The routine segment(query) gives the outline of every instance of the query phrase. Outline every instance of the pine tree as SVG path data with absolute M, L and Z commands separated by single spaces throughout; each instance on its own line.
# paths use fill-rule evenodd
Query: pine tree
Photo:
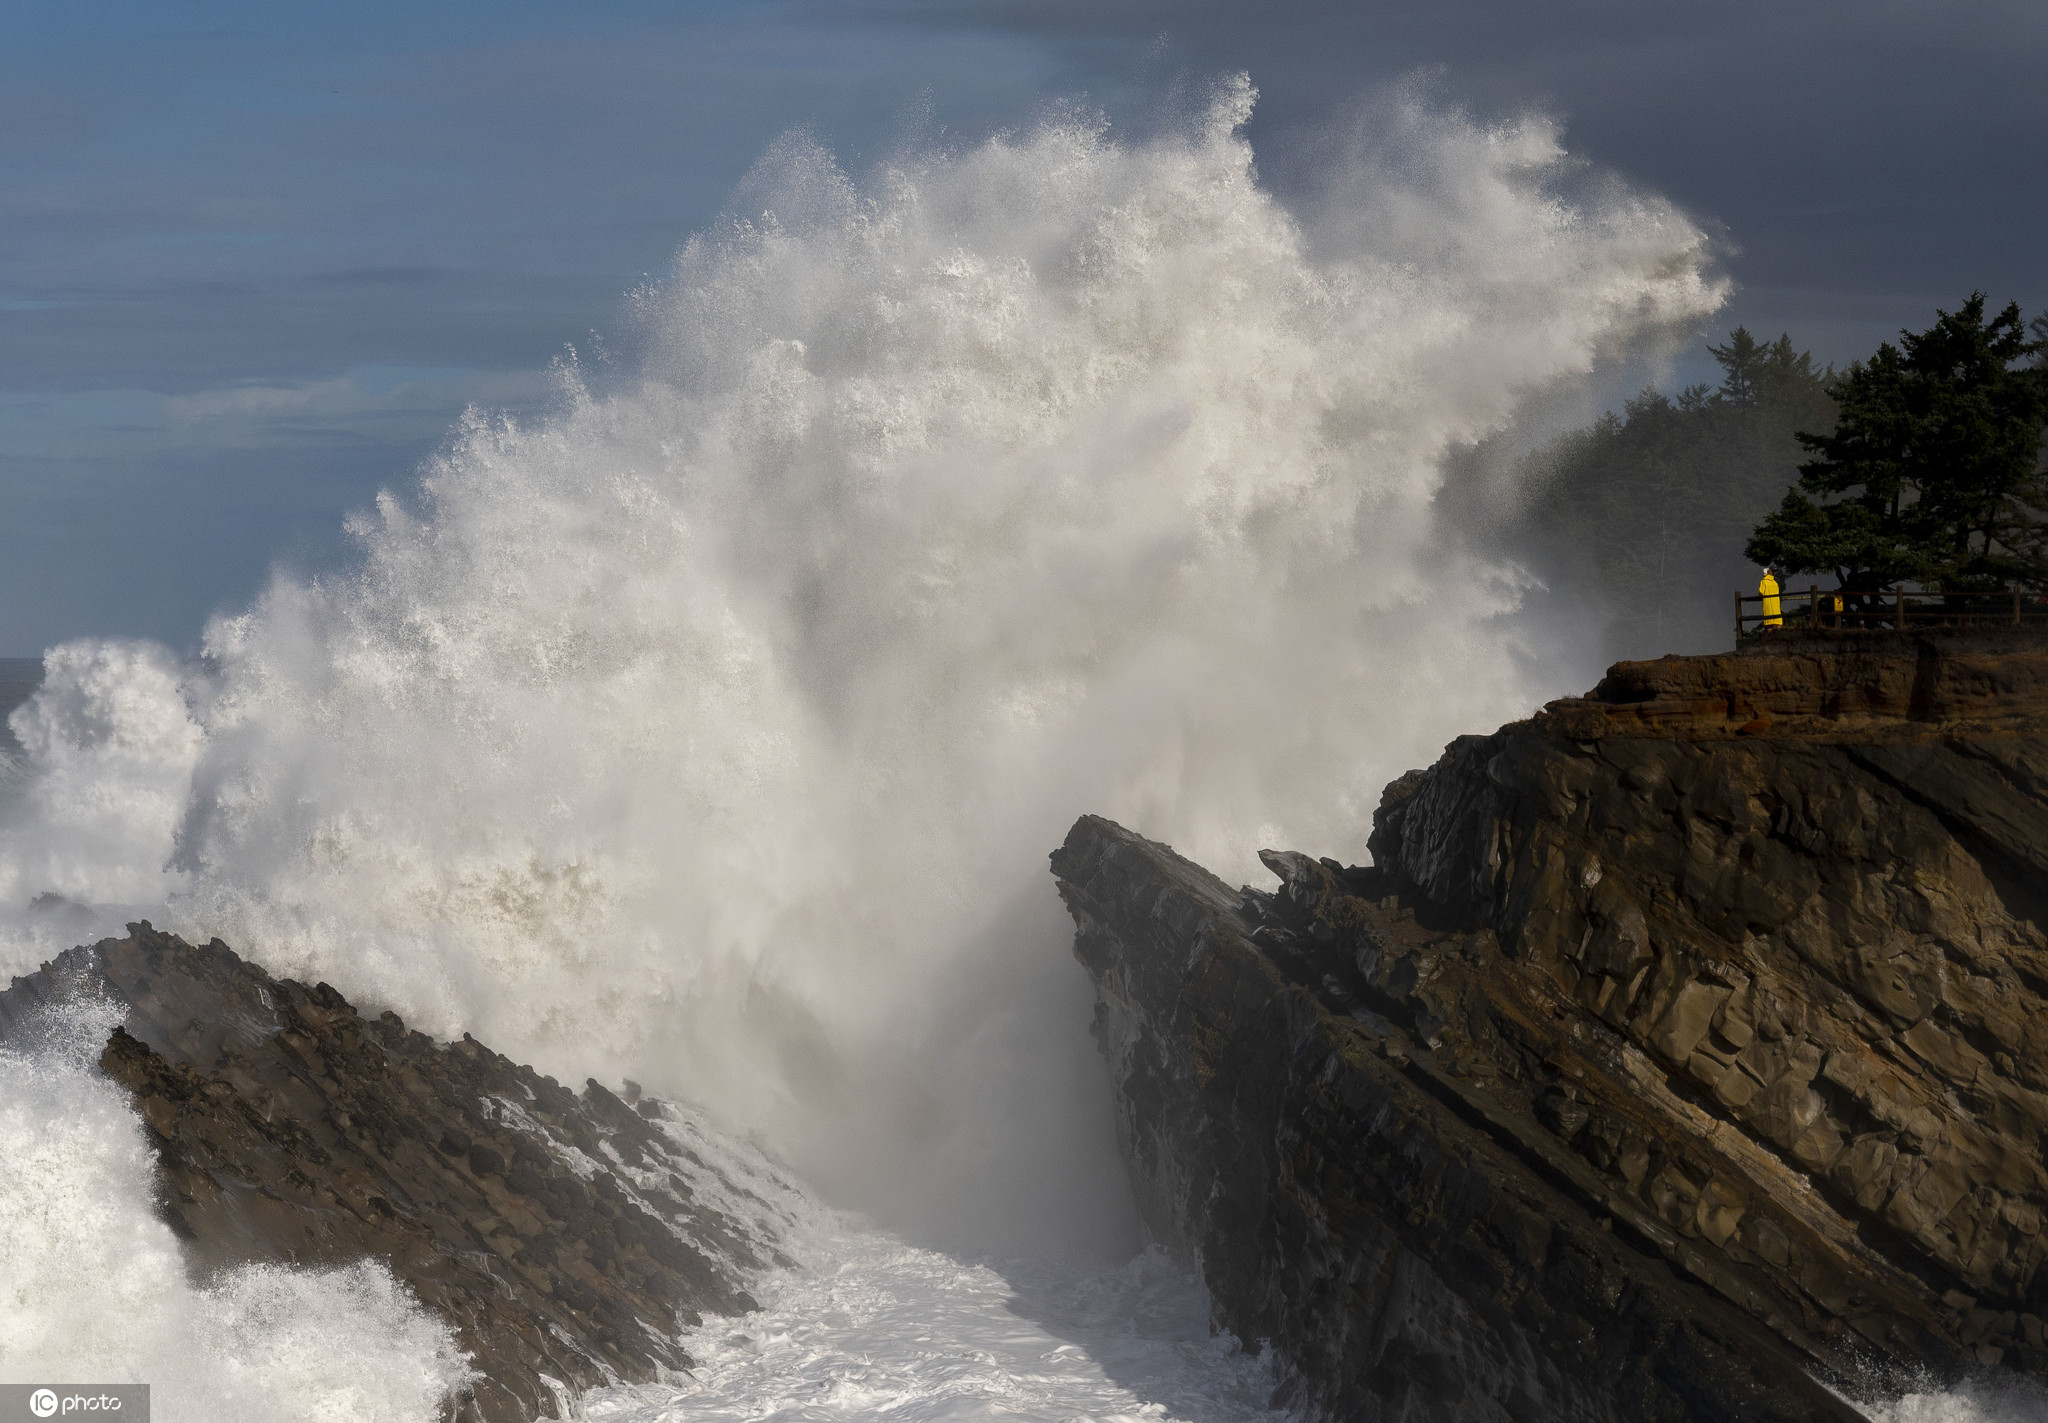
M 1833 433 L 1797 435 L 1810 458 L 1778 509 L 1759 524 L 1745 549 L 1752 560 L 1791 572 L 1828 572 L 1844 587 L 1873 591 L 1905 583 L 1956 589 L 2048 588 L 2048 472 L 2040 459 L 2048 414 L 2048 338 L 2029 339 L 2016 303 L 1986 322 L 1984 294 L 1975 292 L 1956 313 L 1941 311 L 1933 328 L 1882 344 L 1870 360 L 1852 366 L 1830 388 L 1839 412 Z
M 1643 656 L 1716 646 L 1725 639 L 1727 592 L 1755 578 L 1739 555 L 1743 540 L 1794 477 L 1801 451 L 1793 432 L 1830 425 L 1834 408 L 1825 390 L 1834 372 L 1817 368 L 1786 334 L 1767 342 L 1738 327 L 1723 344 L 1708 346 L 1721 368 L 1720 386 L 1696 385 L 1669 396 L 1650 387 L 1589 427 L 1567 434 L 1526 460 L 1517 481 L 1527 498 L 1516 521 L 1497 535 L 1504 550 L 1533 570 L 1576 622 L 1604 607 L 1609 615 L 1607 656 Z
M 1722 401 L 1739 408 L 1752 408 L 1758 405 L 1780 347 L 1788 357 L 1792 346 L 1788 334 L 1772 345 L 1761 345 L 1744 327 L 1737 327 L 1725 346 L 1708 346 L 1709 351 L 1723 368 L 1724 378 L 1719 393 Z

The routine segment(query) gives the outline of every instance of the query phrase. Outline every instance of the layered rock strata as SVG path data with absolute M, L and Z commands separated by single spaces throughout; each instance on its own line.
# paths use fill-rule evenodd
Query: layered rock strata
M 1786 630 L 1753 640 L 1731 653 L 1618 663 L 1588 696 L 1551 703 L 1536 721 L 1553 735 L 1586 739 L 1622 735 L 1714 741 L 1765 734 L 1859 741 L 1922 740 L 1936 727 L 1963 734 L 2037 738 L 2048 736 L 2048 666 L 2039 629 L 1982 629 L 1905 635 L 1883 632 L 1839 634 Z
M 1853 1418 L 1814 1378 L 1856 1394 L 1972 1368 L 2045 1372 L 2048 1044 L 2028 1031 L 2048 1004 L 2048 758 L 2012 688 L 2048 684 L 2048 658 L 1993 648 L 2008 694 L 1943 702 L 1936 690 L 1974 681 L 1954 644 L 1879 654 L 1917 669 L 1898 704 L 1838 700 L 1874 672 L 1803 648 L 1804 668 L 1751 655 L 1620 665 L 1593 695 L 1450 748 L 1438 765 L 1391 785 L 1375 820 L 1372 869 L 1269 852 L 1278 892 L 1234 891 L 1164 848 L 1089 817 L 1053 859 L 1098 996 L 1097 1030 L 1117 1079 L 1126 1151 L 1153 1227 L 1202 1261 L 1223 1327 L 1280 1345 L 1306 1395 L 1328 1414 L 1372 1420 Z
M 777 1227 L 797 1191 L 759 1162 L 737 1160 L 687 1112 L 629 1089 L 625 1099 L 592 1080 L 579 1094 L 472 1041 L 437 1044 L 389 1013 L 366 1019 L 330 986 L 274 978 L 218 941 L 194 946 L 140 922 L 127 937 L 73 950 L 0 994 L 0 1041 L 30 1031 L 40 1012 L 78 998 L 110 1000 L 124 1012 L 101 1057 L 102 1071 L 129 1090 L 157 1153 L 162 1213 L 182 1241 L 194 1275 L 253 1261 L 314 1265 L 378 1258 L 454 1331 L 478 1373 L 466 1397 L 450 1401 L 451 1417 L 501 1423 L 566 1415 L 574 1391 L 689 1366 L 675 1336 L 703 1316 L 752 1310 L 742 1277 L 775 1261 Z

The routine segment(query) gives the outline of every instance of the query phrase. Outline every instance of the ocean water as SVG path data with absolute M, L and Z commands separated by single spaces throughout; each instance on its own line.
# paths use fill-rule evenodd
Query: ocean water
M 1199 1285 L 1141 1250 L 1080 974 L 1043 859 L 1079 812 L 1104 812 L 1230 875 L 1255 876 L 1262 844 L 1359 857 L 1379 787 L 1459 733 L 1513 717 L 1580 680 L 1567 646 L 1516 619 L 1522 576 L 1464 551 L 1435 506 L 1446 455 L 1611 364 L 1690 332 L 1726 295 L 1701 229 L 1664 201 L 1588 174 L 1543 119 L 1491 126 L 1393 97 L 1331 149 L 1323 187 L 1290 210 L 1261 187 L 1244 127 L 1254 96 L 1242 79 L 1139 140 L 1074 107 L 978 145 L 916 149 L 855 175 L 800 135 L 766 154 L 720 224 L 685 244 L 670 275 L 634 294 L 620 356 L 561 364 L 554 409 L 524 424 L 475 411 L 440 458 L 353 520 L 356 561 L 219 615 L 195 660 L 151 644 L 85 639 L 48 650 L 0 775 L 0 972 L 17 972 L 141 913 L 449 1037 L 464 1031 L 565 1080 L 631 1076 L 806 1180 L 796 1269 L 762 1283 L 763 1314 L 705 1327 L 696 1376 L 583 1400 L 591 1417 L 1250 1419 L 1264 1410 L 1270 1361 L 1209 1334 Z M 140 1128 L 80 1057 L 90 1024 L 0 1059 L 0 1374 L 152 1380 L 162 1418 L 422 1419 L 463 1364 L 379 1267 L 188 1281 L 151 1210 Z
M 1197 1280 L 1155 1252 L 1109 1267 L 1043 1260 L 992 1262 L 954 1258 L 843 1221 L 793 1243 L 804 1267 L 775 1273 L 758 1290 L 762 1311 L 739 1320 L 716 1320 L 685 1338 L 696 1366 L 687 1380 L 596 1392 L 581 1401 L 592 1423 L 739 1423 L 886 1418 L 911 1423 L 966 1423 L 971 1420 L 1234 1423 L 1290 1416 L 1268 1408 L 1277 1380 L 1270 1358 L 1207 1332 L 1206 1298 Z
M 1983 1378 L 1948 1387 L 1930 1383 L 1894 1399 L 1865 1404 L 1863 1410 L 1874 1423 L 2032 1423 L 2048 1417 L 2048 1391 L 2036 1385 L 2004 1378 Z

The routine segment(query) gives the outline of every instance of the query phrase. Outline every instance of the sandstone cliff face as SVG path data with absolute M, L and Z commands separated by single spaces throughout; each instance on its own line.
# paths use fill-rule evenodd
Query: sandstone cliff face
M 219 942 L 194 946 L 141 923 L 125 938 L 74 950 L 0 994 L 0 1040 L 48 1004 L 81 994 L 112 999 L 127 1010 L 101 1056 L 102 1070 L 129 1089 L 158 1153 L 162 1212 L 183 1242 L 194 1275 L 255 1260 L 315 1266 L 378 1257 L 452 1328 L 480 1374 L 468 1397 L 451 1402 L 451 1417 L 501 1423 L 565 1415 L 566 1392 L 689 1365 L 674 1336 L 705 1314 L 752 1310 L 741 1277 L 774 1261 L 780 1211 L 796 1190 L 769 1179 L 743 1180 L 684 1112 L 644 1096 L 630 1104 L 593 1081 L 580 1095 L 465 1038 L 444 1046 L 408 1029 L 393 1013 L 363 1019 L 332 987 L 275 979 Z
M 1106 821 L 1083 820 L 1054 861 L 1099 993 L 1098 1027 L 1118 1080 L 1127 1149 L 1154 1227 L 1201 1255 L 1223 1326 L 1277 1342 L 1326 1411 L 1364 1419 L 1849 1417 L 1808 1375 L 1875 1392 L 1910 1371 L 2048 1370 L 2042 1133 L 2048 1126 L 2048 1046 L 2036 1032 L 2048 990 L 2048 765 L 2028 687 L 2048 685 L 2048 658 L 2020 648 L 1944 645 L 1839 652 L 1787 642 L 1771 653 L 1620 665 L 1592 696 L 1449 749 L 1440 763 L 1390 786 L 1374 825 L 1372 870 L 1271 853 L 1279 893 L 1238 892 Z

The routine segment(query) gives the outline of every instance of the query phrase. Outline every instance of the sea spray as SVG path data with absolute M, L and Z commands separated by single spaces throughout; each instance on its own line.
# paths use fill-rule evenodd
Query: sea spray
M 46 653 L 42 689 L 9 716 L 9 727 L 22 748 L 19 767 L 0 806 L 0 902 L 16 909 L 38 895 L 56 896 L 74 904 L 161 904 L 182 882 L 166 873 L 177 827 L 188 808 L 192 776 L 204 739 L 181 690 L 185 671 L 169 651 L 152 643 L 100 640 L 65 644 Z
M 1566 201 L 1572 166 L 1546 123 L 1494 127 L 1403 109 L 1367 145 L 1305 230 L 1255 179 L 1242 80 L 1188 125 L 1125 144 L 1096 116 L 1069 110 L 977 146 L 904 154 L 857 181 L 801 137 L 769 154 L 723 221 L 632 302 L 641 355 L 626 368 L 564 369 L 558 409 L 531 425 L 473 414 L 412 495 L 386 495 L 354 525 L 362 558 L 343 574 L 277 581 L 253 609 L 217 620 L 178 686 L 138 661 L 129 700 L 88 671 L 114 654 L 90 645 L 59 649 L 23 725 L 56 724 L 110 699 L 153 726 L 200 728 L 196 754 L 174 735 L 146 768 L 33 748 L 0 852 L 9 892 L 124 902 L 163 889 L 156 917 L 449 1035 L 464 1030 L 559 1075 L 631 1075 L 761 1133 L 832 1196 L 943 1244 L 1122 1248 L 1132 1228 L 1080 976 L 1042 863 L 1077 811 L 1103 811 L 1222 869 L 1254 875 L 1260 844 L 1307 843 L 1357 857 L 1378 788 L 1462 727 L 1490 725 L 1557 691 L 1512 623 L 1517 575 L 1459 554 L 1432 504 L 1447 450 L 1503 428 L 1522 403 L 1660 331 L 1695 324 L 1721 300 L 1700 231 L 1665 203 L 1613 189 Z M 53 827 L 128 800 L 189 786 L 173 834 L 144 816 L 128 858 L 78 854 L 62 881 L 38 859 Z M 31 926 L 12 952 L 40 956 Z

